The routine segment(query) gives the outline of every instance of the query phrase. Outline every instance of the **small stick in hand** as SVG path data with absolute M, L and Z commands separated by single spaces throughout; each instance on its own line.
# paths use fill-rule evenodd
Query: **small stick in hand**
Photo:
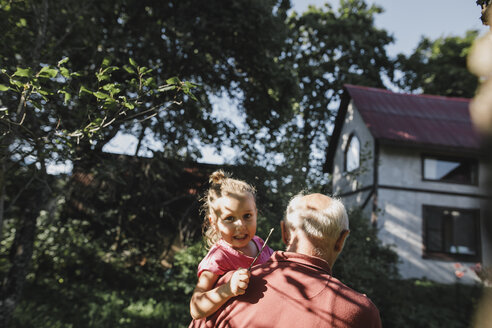
M 266 239 L 265 240 L 263 245 L 261 249 L 253 260 L 251 264 L 248 269 L 248 271 L 250 271 L 252 266 L 253 266 L 259 256 L 262 252 L 266 245 L 274 229 L 275 228 L 271 228 L 271 229 Z

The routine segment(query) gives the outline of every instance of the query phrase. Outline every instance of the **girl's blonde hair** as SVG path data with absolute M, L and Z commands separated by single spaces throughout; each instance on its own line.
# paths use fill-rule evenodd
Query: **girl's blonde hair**
M 229 174 L 221 170 L 219 170 L 212 173 L 209 178 L 210 187 L 201 200 L 203 201 L 202 210 L 203 215 L 204 213 L 203 232 L 204 238 L 208 247 L 212 246 L 221 238 L 219 233 L 216 229 L 214 223 L 217 218 L 217 214 L 213 205 L 216 200 L 224 196 L 233 195 L 243 195 L 247 193 L 251 194 L 256 202 L 256 189 L 251 185 L 241 180 L 231 178 Z M 211 222 L 210 216 L 214 222 Z

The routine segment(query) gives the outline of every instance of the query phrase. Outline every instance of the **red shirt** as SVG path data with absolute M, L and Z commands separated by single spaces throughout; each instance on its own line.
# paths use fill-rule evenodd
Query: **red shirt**
M 221 239 L 212 247 L 208 253 L 199 264 L 198 269 L 198 277 L 204 270 L 209 271 L 219 276 L 223 275 L 229 271 L 234 271 L 240 268 L 248 268 L 252 262 L 254 258 L 246 255 L 233 248 Z M 265 245 L 265 247 L 254 264 L 258 264 L 264 263 L 269 259 L 273 252 L 271 248 Z M 252 239 L 259 251 L 265 242 L 259 237 L 255 235 Z
M 284 252 L 275 252 L 268 262 L 253 267 L 249 285 L 245 294 L 231 299 L 220 309 L 207 319 L 192 321 L 189 327 L 283 327 L 302 327 L 381 328 L 381 322 L 378 310 L 368 297 L 351 289 L 332 276 L 330 268 L 327 262 L 319 258 L 296 253 Z M 219 284 L 226 282 L 231 275 L 227 275 L 219 280 Z

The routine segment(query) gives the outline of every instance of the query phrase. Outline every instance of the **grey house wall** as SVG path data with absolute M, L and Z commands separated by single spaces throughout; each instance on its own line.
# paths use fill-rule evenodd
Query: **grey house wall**
M 404 149 L 399 147 L 380 145 L 377 166 L 378 183 L 377 200 L 377 223 L 380 238 L 384 244 L 393 245 L 401 260 L 400 271 L 404 278 L 425 278 L 444 283 L 452 283 L 456 281 L 454 261 L 423 259 L 423 238 L 422 205 L 429 205 L 468 209 L 481 209 L 483 200 L 476 196 L 485 194 L 484 177 L 485 170 L 482 164 L 479 165 L 479 186 L 473 186 L 423 181 L 421 158 L 423 151 L 416 149 Z M 341 198 L 347 208 L 367 203 L 363 210 L 369 218 L 373 210 L 373 198 L 371 192 L 374 181 L 374 145 L 375 141 L 352 102 L 350 101 L 334 159 L 333 174 L 333 195 Z M 344 151 L 351 133 L 356 133 L 361 145 L 361 152 L 365 158 L 361 163 L 361 170 L 353 174 L 344 173 Z M 482 258 L 485 265 L 492 265 L 488 262 L 491 257 L 491 241 L 487 239 L 482 226 Z M 475 274 L 468 268 L 465 275 L 460 281 L 467 283 L 479 281 Z M 438 194 L 439 190 L 461 195 Z M 474 265 L 476 263 L 460 263 L 466 267 Z M 484 214 L 481 210 L 481 223 L 485 222 Z
M 423 259 L 423 234 L 422 211 L 423 205 L 429 205 L 465 209 L 483 209 L 482 199 L 478 196 L 485 195 L 484 179 L 479 179 L 479 186 L 475 186 L 424 181 L 422 177 L 422 168 L 421 157 L 423 152 L 416 149 L 401 149 L 394 147 L 380 147 L 378 207 L 382 210 L 378 217 L 379 236 L 384 243 L 396 245 L 396 249 L 403 262 L 400 267 L 402 275 L 407 278 L 414 278 L 426 277 L 432 280 L 448 283 L 456 282 L 455 269 L 455 262 L 439 260 Z M 482 258 L 486 263 L 490 257 L 490 241 L 486 239 L 483 224 L 485 217 L 481 210 Z M 478 281 L 475 273 L 468 269 L 461 281 L 466 282 Z M 479 176 L 484 174 L 485 168 L 480 163 L 479 168 Z M 473 262 L 460 262 L 466 267 L 473 266 Z M 394 190 L 394 186 L 403 190 Z M 443 191 L 447 194 L 438 194 Z M 402 189 L 415 189 L 409 191 Z
M 333 185 L 333 196 L 342 196 L 345 206 L 349 208 L 363 204 L 370 195 L 374 180 L 373 160 L 374 156 L 374 139 L 362 119 L 362 118 L 351 101 L 347 107 L 347 112 L 335 154 L 332 177 Z M 350 174 L 344 173 L 344 152 L 347 146 L 348 140 L 353 133 L 357 136 L 360 142 L 361 151 L 364 155 L 360 162 L 361 170 Z M 371 200 L 363 210 L 366 215 L 370 217 L 372 211 Z M 362 189 L 361 193 L 356 191 Z

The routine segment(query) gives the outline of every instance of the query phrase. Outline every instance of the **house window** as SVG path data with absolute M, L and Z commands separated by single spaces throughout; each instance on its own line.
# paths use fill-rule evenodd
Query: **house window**
M 455 183 L 462 184 L 478 184 L 478 164 L 476 159 L 468 159 L 460 158 L 462 159 L 430 156 L 423 156 L 423 180 Z
M 452 260 L 465 260 L 476 261 L 480 260 L 480 239 L 479 216 L 479 210 L 462 209 L 431 206 L 423 205 L 423 212 L 424 242 L 424 257 L 445 259 Z
M 360 164 L 360 143 L 358 138 L 353 133 L 349 138 L 347 146 L 345 152 L 344 156 L 345 158 L 344 162 L 345 164 L 345 171 L 347 172 L 351 172 L 359 168 Z

